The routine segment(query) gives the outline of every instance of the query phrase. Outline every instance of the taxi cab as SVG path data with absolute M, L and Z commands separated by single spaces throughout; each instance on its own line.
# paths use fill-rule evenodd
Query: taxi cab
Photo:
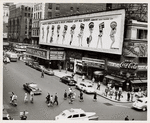
M 55 120 L 98 120 L 98 116 L 95 116 L 96 113 L 94 112 L 85 112 L 84 110 L 80 109 L 74 109 L 73 108 L 65 110 L 57 116 L 56 115 Z

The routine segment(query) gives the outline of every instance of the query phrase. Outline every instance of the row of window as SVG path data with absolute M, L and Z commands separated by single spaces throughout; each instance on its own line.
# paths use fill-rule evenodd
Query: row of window
M 33 11 L 33 8 L 27 7 L 25 7 L 25 11 Z
M 60 10 L 60 4 L 56 4 L 56 10 Z M 52 9 L 52 3 L 49 3 L 48 5 L 48 9 Z
M 137 29 L 137 39 L 147 39 L 147 30 L 139 29 Z
M 41 19 L 42 17 L 42 12 L 36 12 L 38 13 L 34 13 L 34 15 L 33 19 Z
M 32 17 L 34 15 L 30 13 L 25 13 L 25 15 L 23 16 L 28 17 Z
M 32 25 L 32 27 L 39 27 L 39 22 L 34 22 Z
M 3 15 L 4 16 L 8 17 L 6 16 L 8 16 L 8 12 L 4 12 Z
M 30 24 L 29 28 L 26 24 L 25 29 L 25 30 L 29 29 L 30 31 L 32 28 L 32 26 Z
M 38 4 L 40 5 L 35 5 L 34 7 L 34 11 L 37 11 L 42 10 L 42 4 Z
M 39 36 L 39 30 L 32 30 L 32 35 L 35 36 Z

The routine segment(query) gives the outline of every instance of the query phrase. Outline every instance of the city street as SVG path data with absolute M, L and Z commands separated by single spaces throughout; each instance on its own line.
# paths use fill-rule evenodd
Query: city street
M 64 100 L 63 97 L 64 91 L 67 90 L 68 92 L 68 86 L 63 83 L 60 82 L 58 77 L 45 75 L 44 78 L 41 78 L 41 72 L 38 71 L 30 67 L 25 65 L 22 61 L 17 61 L 19 62 L 11 62 L 10 64 L 4 65 L 3 66 L 3 103 L 8 106 L 7 112 L 16 120 L 19 120 L 19 112 L 26 110 L 29 112 L 27 120 L 54 120 L 55 116 L 62 112 L 63 110 L 73 108 L 80 108 L 86 111 L 90 111 L 96 112 L 96 115 L 99 116 L 99 120 L 124 120 L 124 118 L 128 115 L 130 120 L 134 118 L 136 120 L 147 120 L 147 112 L 144 112 L 133 109 L 131 109 L 132 104 L 130 103 L 118 103 L 112 102 L 99 96 L 97 102 L 93 102 L 93 95 L 89 95 L 85 94 L 83 95 L 84 99 L 84 102 L 79 102 L 79 91 L 75 89 L 76 95 L 76 99 L 73 104 L 68 104 L 68 100 Z M 25 104 L 23 100 L 24 98 L 25 91 L 23 88 L 23 83 L 34 82 L 38 84 L 38 85 L 42 90 L 42 95 L 38 95 L 34 96 L 34 103 L 32 104 L 29 102 Z M 47 107 L 47 105 L 45 102 L 45 98 L 48 92 L 53 95 L 55 95 L 55 93 L 58 93 L 58 97 L 59 105 L 54 105 L 54 107 Z M 18 97 L 18 102 L 17 100 L 18 105 L 17 107 L 13 107 L 13 106 L 9 104 L 10 96 L 9 92 L 14 92 Z M 29 99 L 29 95 L 28 93 L 28 97 Z

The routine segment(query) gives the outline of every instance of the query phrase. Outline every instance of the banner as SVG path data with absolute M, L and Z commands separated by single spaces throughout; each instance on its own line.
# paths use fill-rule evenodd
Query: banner
M 117 10 L 115 11 L 105 12 L 90 14 L 76 16 L 72 16 L 68 17 L 54 19 L 41 21 L 40 24 L 40 37 L 39 44 L 43 44 L 47 45 L 56 46 L 66 47 L 78 49 L 88 50 L 100 52 L 112 53 L 116 54 L 120 54 L 122 53 L 123 35 L 124 31 L 124 27 L 125 11 L 123 10 Z

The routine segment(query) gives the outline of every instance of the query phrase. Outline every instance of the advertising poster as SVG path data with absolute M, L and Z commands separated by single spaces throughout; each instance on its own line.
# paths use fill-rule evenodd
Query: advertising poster
M 135 57 L 147 57 L 148 56 L 147 47 L 147 43 L 142 43 L 128 42 L 124 42 L 123 50 L 123 54 L 124 56 Z
M 90 50 L 100 52 L 112 53 L 117 54 L 121 54 L 122 52 L 123 37 L 124 29 L 124 25 L 125 11 L 123 10 L 116 10 L 118 11 L 105 12 L 75 16 L 67 17 L 48 20 L 42 21 L 40 23 L 40 44 L 52 45 L 56 46 L 67 47 L 86 50 Z

